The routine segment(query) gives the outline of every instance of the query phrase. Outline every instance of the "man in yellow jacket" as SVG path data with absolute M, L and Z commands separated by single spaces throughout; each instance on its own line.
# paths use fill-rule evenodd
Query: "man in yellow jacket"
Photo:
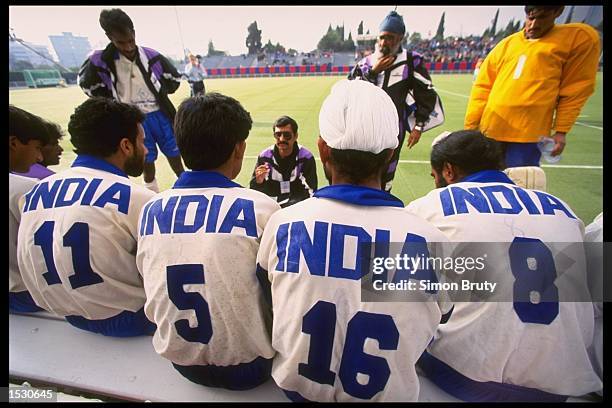
M 589 25 L 578 23 L 555 25 L 555 20 L 563 12 L 564 6 L 525 6 L 526 20 L 524 30 L 511 35 L 500 41 L 484 60 L 472 88 L 464 123 L 464 129 L 478 129 L 487 136 L 501 142 L 505 147 L 506 167 L 539 166 L 541 154 L 536 145 L 541 137 L 552 137 L 556 143 L 551 156 L 561 155 L 566 143 L 566 133 L 570 131 L 583 106 L 594 90 L 600 50 L 598 33 Z

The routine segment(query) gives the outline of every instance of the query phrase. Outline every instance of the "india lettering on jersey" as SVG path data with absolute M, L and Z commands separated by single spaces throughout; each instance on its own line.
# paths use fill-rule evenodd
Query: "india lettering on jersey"
M 311 198 L 275 213 L 265 229 L 258 255 L 258 276 L 270 284 L 271 300 L 274 307 L 272 342 L 277 354 L 274 360 L 272 374 L 277 384 L 284 390 L 298 393 L 304 398 L 315 401 L 416 401 L 419 393 L 419 383 L 415 369 L 415 363 L 431 339 L 441 316 L 451 305 L 439 303 L 437 296 L 433 301 L 411 302 L 361 302 L 362 274 L 359 251 L 361 247 L 372 243 L 404 242 L 408 237 L 419 236 L 428 242 L 445 242 L 444 236 L 428 223 L 405 213 L 399 200 L 377 206 L 366 199 L 359 205 L 344 203 L 340 189 L 369 190 L 386 197 L 393 197 L 381 191 L 352 186 L 332 186 L 321 189 Z M 335 194 L 335 199 L 322 198 L 325 191 Z
M 269 334 L 271 319 L 265 312 L 263 294 L 256 277 L 256 256 L 263 229 L 269 218 L 280 207 L 274 200 L 259 192 L 243 188 L 223 177 L 224 181 L 215 184 L 222 177 L 214 172 L 213 181 L 189 189 L 183 185 L 157 194 L 144 207 L 140 217 L 137 264 L 143 276 L 147 299 L 145 310 L 146 316 L 158 326 L 152 342 L 157 353 L 177 364 L 184 366 L 202 365 L 229 366 L 250 362 L 259 357 L 270 359 L 275 355 Z M 176 184 L 188 178 L 191 172 L 185 172 Z
M 434 341 L 428 348 L 429 353 L 463 375 L 475 381 L 511 384 L 540 390 L 557 395 L 581 395 L 600 389 L 602 383 L 592 370 L 587 351 L 593 335 L 593 308 L 590 302 L 567 301 L 567 294 L 575 290 L 588 291 L 586 284 L 584 250 L 582 245 L 584 226 L 566 203 L 549 193 L 519 188 L 507 178 L 507 182 L 462 182 L 434 190 L 406 207 L 407 212 L 423 218 L 439 228 L 452 242 L 469 243 L 499 243 L 495 260 L 489 259 L 489 265 L 497 265 L 490 273 L 497 281 L 510 282 L 510 287 L 521 288 L 533 285 L 534 292 L 542 282 L 554 281 L 553 297 L 544 302 L 517 302 L 518 289 L 504 302 L 457 302 L 448 322 L 439 326 Z M 573 274 L 584 277 L 568 285 L 564 276 Z M 530 243 L 529 251 L 517 250 L 525 241 Z
M 26 195 L 22 216 L 22 229 L 30 233 L 19 233 L 19 263 L 26 286 L 37 303 L 47 310 L 62 316 L 74 315 L 93 320 L 110 318 L 124 311 L 136 311 L 143 307 L 145 300 L 143 285 L 135 261 L 138 215 L 142 207 L 154 193 L 131 182 L 127 177 L 97 168 L 78 166 L 49 177 L 40 182 Z

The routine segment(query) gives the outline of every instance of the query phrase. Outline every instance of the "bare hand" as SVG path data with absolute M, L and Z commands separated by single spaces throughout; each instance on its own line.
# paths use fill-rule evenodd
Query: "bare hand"
M 261 184 L 264 180 L 270 170 L 269 169 L 268 164 L 262 164 L 255 169 L 255 180 L 257 184 Z
M 421 135 L 421 131 L 419 131 L 415 129 L 413 129 L 410 134 L 408 139 L 407 146 L 410 150 L 414 145 L 416 145 L 420 139 Z
M 566 144 L 566 134 L 561 132 L 556 132 L 552 137 L 555 142 L 555 146 L 551 152 L 551 156 L 556 156 L 562 153 Z
M 385 70 L 390 66 L 392 65 L 395 60 L 396 56 L 394 55 L 387 55 L 378 59 L 375 63 L 371 70 L 372 71 L 377 74 Z

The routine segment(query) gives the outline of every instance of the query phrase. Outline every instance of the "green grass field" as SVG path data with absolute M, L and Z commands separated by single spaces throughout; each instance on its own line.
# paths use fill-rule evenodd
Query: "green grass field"
M 317 156 L 318 116 L 320 106 L 334 83 L 343 77 L 328 77 L 245 78 L 231 79 L 213 79 L 206 81 L 207 92 L 216 91 L 237 98 L 251 114 L 254 123 L 247 144 L 247 156 L 237 182 L 243 185 L 248 185 L 258 152 L 273 143 L 272 124 L 279 115 L 289 115 L 297 121 L 299 126 L 299 143 L 303 144 Z M 596 90 L 583 109 L 577 123 L 567 137 L 567 143 L 560 166 L 593 166 L 597 168 L 545 167 L 548 183 L 548 191 L 566 201 L 586 224 L 590 223 L 597 214 L 602 211 L 603 177 L 602 163 L 603 153 L 603 75 L 598 73 Z M 421 161 L 426 163 L 399 163 L 392 192 L 406 203 L 425 194 L 435 187 L 430 176 L 430 167 L 427 163 L 432 139 L 444 130 L 454 131 L 462 128 L 472 75 L 433 75 L 433 81 L 443 101 L 446 117 L 444 125 L 424 134 L 418 144 L 412 149 L 403 148 L 400 160 Z M 87 98 L 79 88 L 73 85 L 67 88 L 23 89 L 9 91 L 10 103 L 61 125 L 66 131 L 69 118 L 75 107 Z M 164 156 L 160 153 L 157 163 L 157 178 L 162 189 L 170 188 L 176 179 Z M 51 168 L 56 171 L 69 167 L 75 156 L 67 134 L 62 143 L 65 150 L 60 164 Z M 184 82 L 171 98 L 176 106 L 189 95 L 188 85 Z M 318 163 L 319 187 L 327 184 L 320 162 Z

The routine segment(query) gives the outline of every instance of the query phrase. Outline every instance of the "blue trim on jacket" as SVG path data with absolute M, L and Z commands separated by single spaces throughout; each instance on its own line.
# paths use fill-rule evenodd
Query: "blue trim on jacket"
M 351 204 L 366 206 L 386 206 L 403 208 L 404 204 L 400 199 L 385 191 L 368 187 L 343 184 L 323 187 L 315 192 L 313 196 L 317 198 L 326 198 L 345 202 Z
M 225 176 L 217 172 L 211 171 L 184 171 L 178 178 L 173 187 L 174 189 L 187 188 L 207 188 L 214 187 L 225 188 L 242 187 L 242 186 L 232 181 Z
M 118 175 L 122 177 L 128 178 L 128 175 L 124 171 L 112 164 L 103 159 L 98 158 L 90 155 L 82 154 L 77 156 L 71 167 L 83 167 L 95 169 L 111 173 Z
M 483 170 L 469 175 L 460 180 L 460 182 L 477 182 L 481 183 L 494 182 L 499 182 L 504 183 L 515 184 L 504 172 L 497 170 Z

